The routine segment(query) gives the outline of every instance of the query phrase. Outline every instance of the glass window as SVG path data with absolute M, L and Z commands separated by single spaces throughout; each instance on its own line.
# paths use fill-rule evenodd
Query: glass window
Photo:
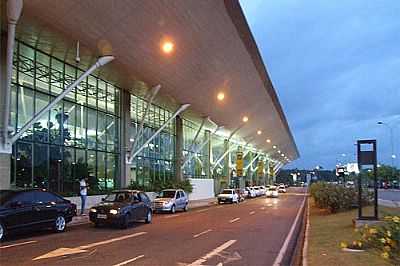
M 30 192 L 21 192 L 15 195 L 10 201 L 10 203 L 13 202 L 20 202 L 24 205 L 28 204 L 29 205 L 33 203 L 34 201 L 34 192 L 32 191 L 28 191 Z
M 41 117 L 16 143 L 13 147 L 11 180 L 16 187 L 32 187 L 47 188 L 52 191 L 62 192 L 70 196 L 78 192 L 76 179 L 83 177 L 88 177 L 92 193 L 102 193 L 104 189 L 114 188 L 119 168 L 119 110 L 120 90 L 113 85 L 94 76 L 89 76 L 52 109 Z M 11 111 L 11 125 L 20 128 L 45 106 L 68 85 L 72 84 L 83 71 L 58 59 L 21 42 L 17 40 L 15 48 L 15 58 L 13 68 Z
M 35 202 L 40 204 L 43 203 L 49 203 L 53 202 L 55 203 L 63 201 L 57 196 L 51 193 L 42 191 L 38 191 L 34 193 L 35 201 Z

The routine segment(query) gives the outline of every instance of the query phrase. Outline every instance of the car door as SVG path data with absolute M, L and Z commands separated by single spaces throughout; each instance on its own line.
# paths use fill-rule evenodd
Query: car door
M 6 227 L 11 230 L 31 226 L 34 222 L 34 213 L 33 206 L 34 196 L 33 191 L 29 191 L 25 192 L 19 192 L 6 203 L 6 207 L 10 210 L 8 215 L 5 217 L 4 222 Z
M 33 207 L 33 208 L 35 212 L 35 223 L 43 225 L 52 223 L 56 218 L 58 214 L 57 205 L 57 203 L 58 199 L 51 193 L 44 191 L 36 191 L 34 194 L 35 201 Z
M 181 209 L 183 208 L 182 203 L 182 199 L 180 191 L 176 191 L 175 196 L 176 207 L 177 209 Z
M 140 219 L 142 219 L 146 218 L 148 208 L 147 207 L 148 201 L 147 203 L 148 197 L 147 199 L 146 195 L 142 192 L 139 193 L 140 205 Z

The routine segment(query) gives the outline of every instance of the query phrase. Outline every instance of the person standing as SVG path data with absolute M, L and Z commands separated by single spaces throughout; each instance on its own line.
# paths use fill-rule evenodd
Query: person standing
M 80 186 L 80 190 L 81 204 L 81 215 L 84 215 L 85 205 L 86 205 L 87 193 L 88 184 L 87 183 L 87 178 L 83 177 L 82 177 L 79 182 Z

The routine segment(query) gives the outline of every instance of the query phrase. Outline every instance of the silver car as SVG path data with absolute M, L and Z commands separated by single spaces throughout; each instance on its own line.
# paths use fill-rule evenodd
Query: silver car
M 180 210 L 187 211 L 188 209 L 188 204 L 189 202 L 187 194 L 181 189 L 166 189 L 162 191 L 161 191 L 154 201 L 154 210 L 157 211 L 167 211 L 173 213 L 177 212 L 176 211 L 176 210 Z

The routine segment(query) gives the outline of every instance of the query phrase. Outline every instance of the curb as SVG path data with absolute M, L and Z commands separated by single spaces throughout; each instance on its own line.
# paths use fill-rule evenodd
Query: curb
M 308 264 L 308 254 L 307 256 L 308 250 L 308 243 L 310 223 L 309 219 L 310 213 L 310 204 L 308 199 L 307 210 L 306 221 L 306 225 L 304 239 L 302 254 L 302 266 L 307 266 Z

